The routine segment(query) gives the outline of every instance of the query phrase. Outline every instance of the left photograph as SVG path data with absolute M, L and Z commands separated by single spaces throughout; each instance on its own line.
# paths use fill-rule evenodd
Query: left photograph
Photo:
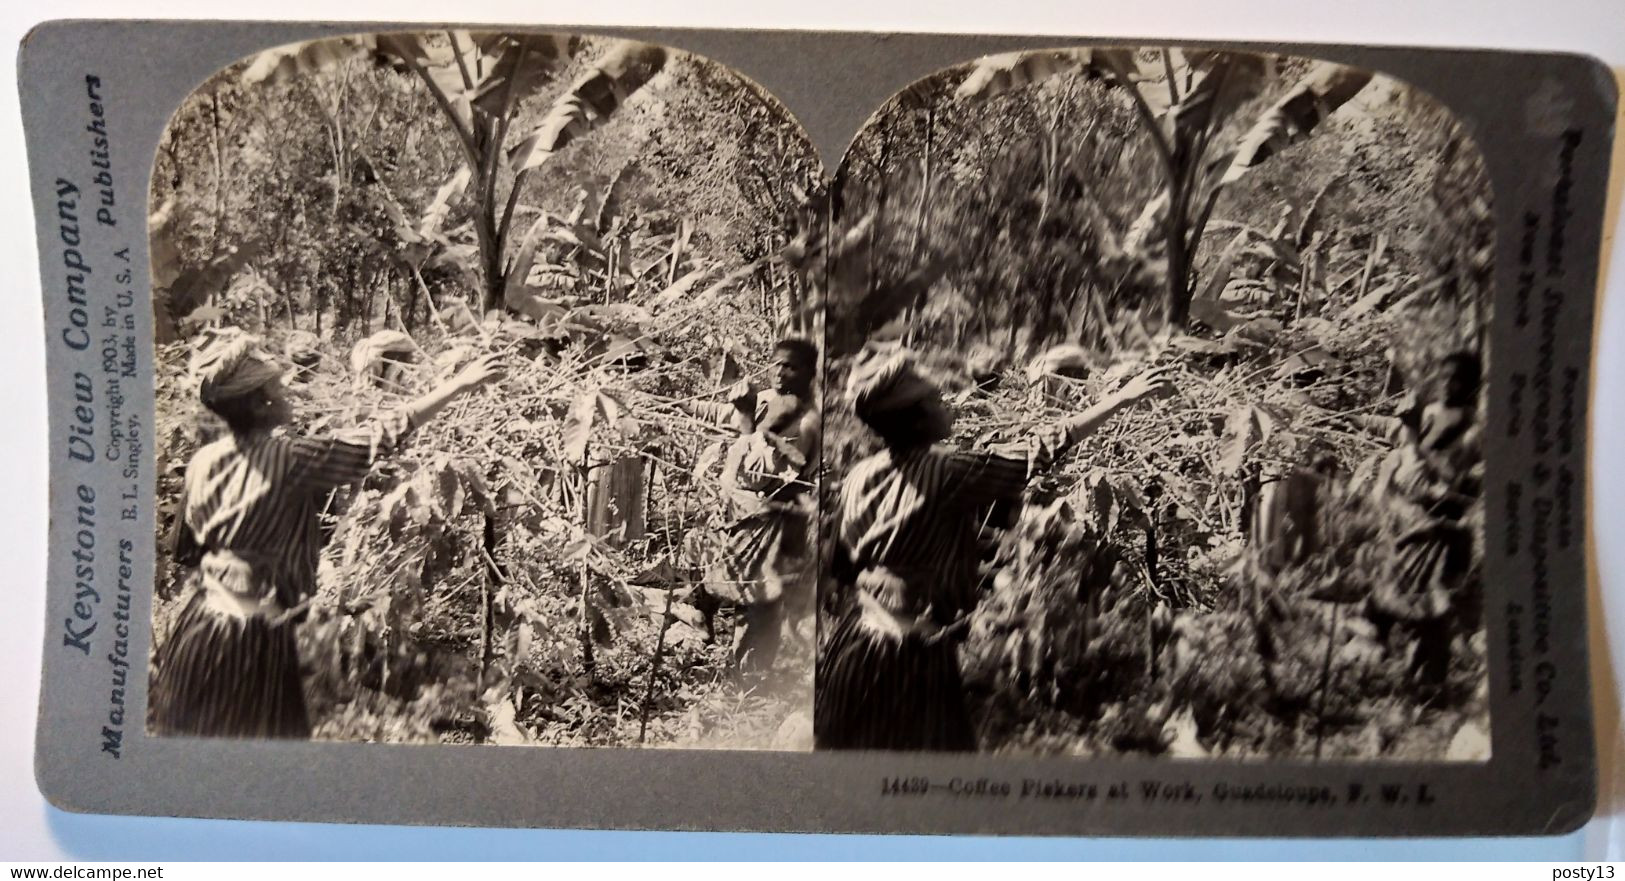
M 149 217 L 155 326 L 158 546 L 147 728 L 158 736 L 598 747 L 811 750 L 821 330 L 807 325 L 805 281 L 780 258 L 818 214 L 825 174 L 802 129 L 783 107 L 742 76 L 705 59 L 661 46 L 575 35 L 447 31 L 350 36 L 279 47 L 242 60 L 200 85 L 172 116 L 155 158 Z

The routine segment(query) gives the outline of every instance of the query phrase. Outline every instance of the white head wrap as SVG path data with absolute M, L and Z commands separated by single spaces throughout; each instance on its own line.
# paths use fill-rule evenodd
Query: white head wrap
M 191 373 L 198 386 L 200 398 L 206 403 L 240 397 L 265 386 L 281 376 L 283 370 L 274 357 L 265 351 L 258 336 L 235 329 L 220 332 L 193 357 Z
M 911 407 L 940 394 L 939 388 L 915 369 L 906 350 L 887 355 L 876 354 L 855 366 L 847 382 L 847 391 L 856 415 L 865 422 L 870 422 L 877 417 Z

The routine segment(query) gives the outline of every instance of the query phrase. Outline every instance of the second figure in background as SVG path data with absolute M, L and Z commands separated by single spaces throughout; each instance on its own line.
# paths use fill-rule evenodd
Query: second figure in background
M 717 600 L 734 603 L 740 609 L 733 654 L 742 675 L 762 677 L 774 666 L 786 628 L 794 632 L 813 607 L 814 579 L 809 537 L 814 483 L 819 460 L 820 423 L 814 392 L 819 351 L 811 342 L 798 338 L 785 338 L 775 345 L 771 365 L 772 389 L 739 398 L 731 404 L 701 403 L 694 406 L 698 414 L 735 425 L 742 433 L 730 443 L 724 457 L 722 484 L 729 503 L 726 549 L 706 577 L 707 591 Z

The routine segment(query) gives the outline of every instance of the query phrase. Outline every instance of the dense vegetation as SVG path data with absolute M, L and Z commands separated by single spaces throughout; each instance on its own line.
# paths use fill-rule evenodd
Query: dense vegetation
M 1372 491 L 1403 435 L 1396 416 L 1407 396 L 1426 396 L 1446 353 L 1485 353 L 1490 232 L 1488 183 L 1476 150 L 1444 109 L 1399 82 L 1309 61 L 1178 51 L 1033 53 L 990 59 L 919 82 L 880 110 L 851 148 L 828 194 L 812 149 L 783 108 L 729 72 L 682 53 L 617 41 L 454 32 L 323 41 L 264 52 L 212 77 L 177 111 L 160 148 L 152 191 L 162 534 L 172 525 L 184 464 L 209 431 L 185 378 L 201 330 L 228 323 L 262 333 L 298 366 L 299 432 L 344 429 L 406 399 L 481 352 L 504 352 L 508 376 L 418 433 L 403 456 L 329 502 L 319 593 L 299 637 L 318 738 L 807 748 L 814 635 L 809 621 L 766 682 L 741 682 L 728 668 L 730 614 L 699 589 L 721 552 L 730 515 L 719 475 L 728 429 L 693 412 L 761 379 L 775 337 L 806 333 L 825 345 L 824 535 L 844 468 L 876 444 L 839 402 L 850 359 L 862 346 L 909 345 L 949 391 L 961 447 L 996 445 L 1087 406 L 1124 378 L 1156 365 L 1171 370 L 1177 392 L 1124 413 L 1038 481 L 1022 508 L 990 517 L 980 602 L 959 653 L 985 747 L 997 750 L 1411 758 L 1480 755 L 1488 723 L 1477 548 L 1454 607 L 1451 664 L 1441 686 L 1421 688 L 1409 671 L 1410 635 L 1383 641 L 1363 612 L 1365 597 L 1392 579 L 1401 518 Z M 1283 562 L 1262 514 L 1275 504 L 1309 504 L 1321 531 L 1312 552 Z M 187 575 L 160 551 L 159 640 Z M 841 585 L 824 579 L 826 612 L 848 600 Z
M 1475 149 L 1443 109 L 1402 83 L 1313 61 L 1156 50 L 1020 54 L 991 58 L 920 83 L 879 112 L 841 167 L 829 297 L 829 388 L 839 388 L 852 354 L 863 346 L 908 345 L 949 390 L 960 447 L 977 448 L 1015 439 L 1090 404 L 1126 377 L 1156 366 L 1170 370 L 1176 393 L 1122 414 L 1039 481 L 1003 530 L 990 518 L 981 600 L 960 653 L 985 749 L 1412 758 L 1478 755 L 1487 745 L 1484 636 L 1475 609 L 1479 548 L 1455 600 L 1452 663 L 1442 687 L 1424 687 L 1409 674 L 1413 639 L 1401 631 L 1386 644 L 1364 613 L 1364 600 L 1396 572 L 1395 541 L 1410 526 L 1374 493 L 1386 459 L 1402 442 L 1398 415 L 1407 395 L 1431 396 L 1440 359 L 1451 351 L 1484 354 L 1491 236 L 1487 179 Z M 1309 505 L 1320 532 L 1313 554 L 1282 564 L 1265 518 L 1271 504 Z M 854 420 L 833 412 L 826 449 L 826 527 L 843 468 L 876 443 Z M 825 584 L 830 608 L 841 603 L 841 585 Z
M 159 374 L 161 536 L 173 521 L 185 462 L 210 429 L 186 382 L 186 361 L 207 328 L 229 323 L 262 334 L 296 365 L 297 431 L 323 433 L 355 425 L 419 392 L 481 352 L 503 352 L 507 377 L 418 432 L 404 454 L 330 501 L 318 594 L 299 636 L 317 738 L 609 745 L 808 746 L 812 623 L 766 682 L 740 682 L 728 667 L 731 615 L 695 589 L 720 550 L 729 516 L 717 473 L 726 427 L 695 416 L 686 403 L 723 400 L 740 381 L 760 385 L 773 340 L 798 328 L 801 282 L 775 260 L 797 213 L 823 180 L 812 150 L 784 110 L 750 84 L 700 58 L 624 41 L 451 32 L 325 41 L 275 49 L 219 73 L 177 110 L 159 150 L 152 197 Z M 187 574 L 160 554 L 159 640 Z

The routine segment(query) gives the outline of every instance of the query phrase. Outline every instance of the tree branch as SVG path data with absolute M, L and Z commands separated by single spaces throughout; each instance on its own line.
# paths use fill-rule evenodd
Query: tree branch
M 480 164 L 472 133 L 458 114 L 445 93 L 418 60 L 407 55 L 401 55 L 402 59 L 427 87 L 435 101 L 450 122 L 463 148 L 468 162 L 471 168 L 478 169 Z
M 453 54 L 466 89 L 470 92 L 474 92 L 474 83 L 463 56 L 461 48 L 453 31 L 449 29 L 445 31 L 451 46 Z
M 485 203 L 495 204 L 497 170 L 503 151 L 504 144 L 515 108 L 516 86 L 528 54 L 528 46 L 521 42 L 517 47 L 518 55 L 513 69 L 505 86 L 502 110 L 495 123 L 495 131 L 486 156 L 486 165 L 482 172 L 482 183 L 486 191 Z M 502 215 L 499 219 L 495 241 L 495 263 L 506 275 L 506 269 L 503 265 L 506 237 L 524 177 L 524 170 L 515 174 Z
M 1176 172 L 1173 162 L 1172 149 L 1160 125 L 1135 85 L 1119 72 L 1113 71 L 1114 76 L 1133 99 L 1133 104 L 1137 113 L 1151 138 L 1168 174 L 1171 183 L 1175 178 Z
M 1168 83 L 1168 88 L 1170 99 L 1170 107 L 1178 105 L 1181 100 L 1177 86 L 1175 74 L 1171 60 L 1170 48 L 1164 47 L 1160 51 Z
M 529 169 L 523 169 L 516 174 L 509 191 L 504 209 L 498 227 L 495 245 L 500 253 L 503 248 L 517 205 L 523 182 L 529 172 Z

